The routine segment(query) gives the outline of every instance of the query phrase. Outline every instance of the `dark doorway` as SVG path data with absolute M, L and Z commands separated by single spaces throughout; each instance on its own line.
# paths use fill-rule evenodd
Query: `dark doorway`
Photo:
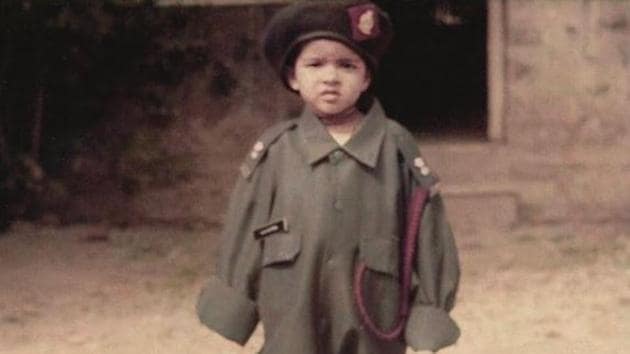
M 387 113 L 417 134 L 440 138 L 487 139 L 487 63 L 486 44 L 487 6 L 485 0 L 376 0 L 391 16 L 396 32 L 396 36 L 388 53 L 382 62 L 376 88 L 377 94 L 381 99 Z

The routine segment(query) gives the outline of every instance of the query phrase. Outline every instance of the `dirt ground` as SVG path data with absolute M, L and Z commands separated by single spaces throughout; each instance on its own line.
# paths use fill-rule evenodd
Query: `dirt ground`
M 255 353 L 263 341 L 260 328 L 244 349 L 226 341 L 202 327 L 194 316 L 194 306 L 199 289 L 211 270 L 212 256 L 215 252 L 216 230 L 186 230 L 163 227 L 124 229 L 110 229 L 96 225 L 50 228 L 19 223 L 0 238 L 0 354 L 71 353 Z M 489 231 L 458 236 L 463 272 L 461 291 L 453 315 L 462 328 L 462 336 L 457 345 L 441 352 L 448 354 L 538 353 L 607 354 L 629 353 L 630 347 L 630 225 L 570 225 L 517 229 L 507 232 Z

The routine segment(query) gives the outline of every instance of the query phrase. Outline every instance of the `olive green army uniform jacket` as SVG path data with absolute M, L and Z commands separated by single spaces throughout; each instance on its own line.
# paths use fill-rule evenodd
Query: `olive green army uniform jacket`
M 263 323 L 265 338 L 262 354 L 403 354 L 408 345 L 416 350 L 437 350 L 455 342 L 460 331 L 448 314 L 454 305 L 459 276 L 459 265 L 454 241 L 439 193 L 432 193 L 422 217 L 412 284 L 411 309 L 404 334 L 398 341 L 388 342 L 378 339 L 363 326 L 353 298 L 353 278 L 357 262 L 364 262 L 369 270 L 363 285 L 367 307 L 377 324 L 385 330 L 396 323 L 399 295 L 399 268 L 407 205 L 414 187 L 435 188 L 436 179 L 427 168 L 410 133 L 394 121 L 387 119 L 379 103 L 375 102 L 358 130 L 345 145 L 339 146 L 314 114 L 306 109 L 299 118 L 281 123 L 267 130 L 256 144 L 244 163 L 228 209 L 217 270 L 200 295 L 197 310 L 202 323 L 227 338 L 241 344 L 247 341 L 259 321 Z

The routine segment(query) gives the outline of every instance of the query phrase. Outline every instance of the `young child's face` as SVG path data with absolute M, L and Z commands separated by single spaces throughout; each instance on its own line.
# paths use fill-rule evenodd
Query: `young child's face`
M 360 96 L 370 85 L 370 75 L 365 63 L 359 55 L 345 45 L 337 41 L 325 39 L 317 39 L 309 42 L 303 47 L 295 62 L 294 68 L 289 74 L 288 80 L 290 87 L 298 92 L 306 104 L 321 118 L 337 116 L 354 109 L 356 103 Z

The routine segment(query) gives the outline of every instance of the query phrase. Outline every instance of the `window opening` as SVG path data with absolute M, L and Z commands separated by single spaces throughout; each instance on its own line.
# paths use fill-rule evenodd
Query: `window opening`
M 396 29 L 396 35 L 388 53 L 383 58 L 376 86 L 376 91 L 382 102 L 387 113 L 417 134 L 439 139 L 451 138 L 481 140 L 488 139 L 487 24 L 487 2 L 483 0 L 444 0 L 398 1 L 376 0 L 378 4 L 389 13 Z

